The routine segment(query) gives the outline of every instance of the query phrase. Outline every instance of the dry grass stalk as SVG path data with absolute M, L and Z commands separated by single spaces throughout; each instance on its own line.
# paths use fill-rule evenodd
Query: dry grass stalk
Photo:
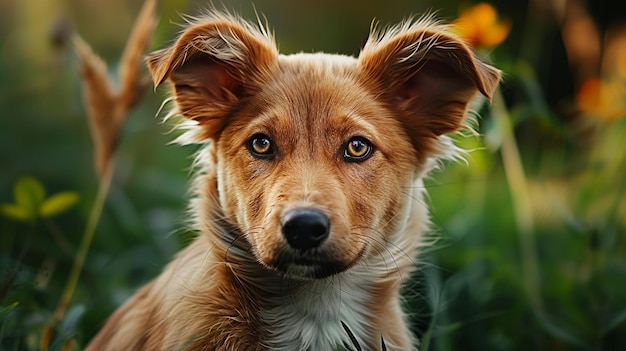
M 95 54 L 89 45 L 76 34 L 72 39 L 79 63 L 79 69 L 84 87 L 84 100 L 88 114 L 89 125 L 94 144 L 95 165 L 100 179 L 98 194 L 93 206 L 69 277 L 56 309 L 52 315 L 50 323 L 44 327 L 39 345 L 41 350 L 47 350 L 54 336 L 54 328 L 63 318 L 69 306 L 84 264 L 112 180 L 113 166 L 112 157 L 117 145 L 121 128 L 126 120 L 128 112 L 138 101 L 149 81 L 141 76 L 143 64 L 143 54 L 147 47 L 156 23 L 156 0 L 146 0 L 138 16 L 120 61 L 119 72 L 120 87 L 116 88 L 108 74 L 105 62 Z M 71 349 L 75 341 L 70 338 L 64 345 Z
M 121 128 L 130 110 L 138 101 L 149 81 L 141 76 L 143 64 L 143 54 L 149 43 L 152 33 L 157 21 L 155 16 L 156 0 L 146 0 L 138 16 L 128 40 L 120 61 L 118 74 L 121 87 L 116 87 L 107 72 L 106 64 L 77 33 L 74 37 L 73 42 L 79 64 L 79 71 L 82 76 L 84 100 L 88 114 L 89 126 L 94 145 L 94 160 L 96 169 L 100 177 L 105 174 L 117 145 Z

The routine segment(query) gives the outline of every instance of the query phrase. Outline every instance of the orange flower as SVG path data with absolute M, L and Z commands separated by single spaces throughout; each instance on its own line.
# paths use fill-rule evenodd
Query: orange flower
M 510 32 L 511 26 L 510 21 L 500 21 L 497 13 L 493 6 L 487 3 L 479 3 L 463 11 L 457 19 L 452 23 L 454 30 L 474 48 L 488 48 L 496 46 L 503 42 Z
M 590 116 L 599 117 L 607 120 L 620 118 L 626 114 L 626 85 L 616 79 L 606 80 L 602 80 L 595 77 L 584 82 L 578 90 L 576 97 L 578 106 L 583 114 Z

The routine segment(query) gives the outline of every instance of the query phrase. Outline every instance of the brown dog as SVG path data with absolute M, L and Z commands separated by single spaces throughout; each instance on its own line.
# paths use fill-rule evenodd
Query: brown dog
M 156 278 L 111 316 L 87 350 L 333 350 L 342 345 L 353 345 L 344 324 L 364 350 L 381 350 L 381 338 L 388 350 L 410 350 L 416 347 L 400 307 L 399 289 L 414 267 L 414 259 L 429 223 L 422 179 L 441 158 L 454 158 L 457 151 L 446 135 L 462 127 L 469 101 L 479 92 L 490 98 L 499 80 L 500 72 L 476 59 L 464 42 L 430 20 L 409 21 L 388 29 L 373 31 L 358 58 L 324 54 L 280 55 L 269 32 L 226 13 L 213 12 L 191 22 L 171 47 L 153 53 L 147 61 L 156 85 L 169 81 L 176 103 L 176 112 L 186 118 L 191 129 L 184 136 L 188 142 L 207 143 L 197 160 L 201 167 L 195 183 L 195 197 L 191 206 L 199 236 Z

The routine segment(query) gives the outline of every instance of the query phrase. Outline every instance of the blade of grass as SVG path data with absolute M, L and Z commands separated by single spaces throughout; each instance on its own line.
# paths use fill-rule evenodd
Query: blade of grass
M 539 260 L 536 248 L 534 215 L 528 185 L 519 151 L 510 121 L 510 117 L 500 90 L 496 90 L 492 104 L 492 114 L 494 122 L 502 137 L 501 154 L 506 177 L 512 198 L 520 249 L 522 272 L 524 284 L 533 313 L 546 331 L 571 344 L 581 346 L 586 346 L 577 336 L 556 324 L 550 319 L 545 310 L 541 296 L 541 290 Z
M 519 151 L 511 123 L 511 119 L 499 88 L 494 95 L 491 111 L 493 120 L 502 137 L 501 154 L 506 177 L 512 198 L 522 261 L 522 271 L 525 287 L 533 310 L 539 316 L 544 317 L 544 309 L 540 294 L 539 266 L 534 233 L 535 225 L 532 204 L 529 194 L 528 185 Z
M 346 324 L 342 321 L 341 320 L 341 324 L 343 328 L 347 334 L 351 341 L 355 347 L 357 351 L 362 351 L 362 349 L 356 338 L 352 332 Z
M 83 236 L 74 261 L 71 272 L 58 304 L 56 309 L 52 316 L 51 321 L 44 332 L 44 335 L 51 335 L 52 330 L 63 318 L 68 308 L 74 293 L 92 241 L 112 182 L 113 175 L 114 163 L 112 161 L 106 168 L 99 183 L 97 196 L 94 201 Z M 51 338 L 42 338 L 40 345 L 40 349 L 47 350 Z

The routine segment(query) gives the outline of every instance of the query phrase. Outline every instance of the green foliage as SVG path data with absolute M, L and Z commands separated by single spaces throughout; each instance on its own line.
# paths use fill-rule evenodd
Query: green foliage
M 7 306 L 0 307 L 0 320 L 1 320 L 8 314 L 15 309 L 15 308 L 19 303 L 20 302 L 15 302 Z
M 53 195 L 44 201 L 41 205 L 39 209 L 39 215 L 44 218 L 48 218 L 56 216 L 64 212 L 73 206 L 77 203 L 79 199 L 79 195 L 74 192 L 65 191 Z
M 18 179 L 13 188 L 14 199 L 15 203 L 4 203 L 0 208 L 3 214 L 12 219 L 19 221 L 31 222 L 41 218 L 50 218 L 56 216 L 65 212 L 77 204 L 79 197 L 77 192 L 66 191 L 58 193 L 46 198 L 46 194 L 44 186 L 35 178 L 29 176 L 25 176 Z

